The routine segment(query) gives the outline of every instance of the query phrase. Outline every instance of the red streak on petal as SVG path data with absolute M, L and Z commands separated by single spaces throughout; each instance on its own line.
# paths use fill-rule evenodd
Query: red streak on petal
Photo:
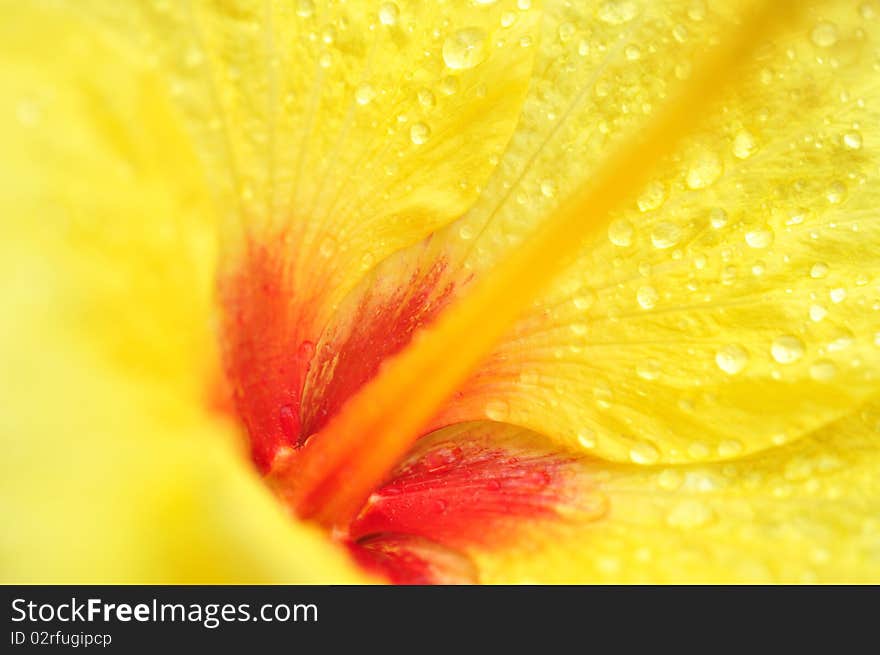
M 400 352 L 410 341 L 417 330 L 431 323 L 447 305 L 455 287 L 451 282 L 442 282 L 447 262 L 438 259 L 429 270 L 414 272 L 406 284 L 394 290 L 391 295 L 379 297 L 368 294 L 362 297 L 354 311 L 349 331 L 333 342 L 331 348 L 322 350 L 315 363 L 316 376 L 308 393 L 304 423 L 308 434 L 314 434 L 323 428 L 331 417 L 336 414 L 345 401 L 353 395 L 368 381 L 374 377 L 385 359 Z
M 357 520 L 352 524 L 350 534 L 355 540 L 372 534 L 397 533 L 415 535 L 454 547 L 480 546 L 495 547 L 502 545 L 511 534 L 507 527 L 520 519 L 557 519 L 558 507 L 571 503 L 566 485 L 566 468 L 573 461 L 562 456 L 513 453 L 502 448 L 465 443 L 460 445 L 438 445 L 399 469 L 388 483 L 375 492 Z
M 286 245 L 283 236 L 268 247 L 253 242 L 248 245 L 241 268 L 221 280 L 220 288 L 221 300 L 224 309 L 222 342 L 226 375 L 232 389 L 233 402 L 250 438 L 253 459 L 260 470 L 265 473 L 279 449 L 298 445 L 302 441 L 300 405 L 303 385 L 313 354 L 315 304 L 310 298 L 298 298 L 284 255 Z
M 384 577 L 393 584 L 414 585 L 437 584 L 472 584 L 477 582 L 477 572 L 473 563 L 464 555 L 441 545 L 419 537 L 392 534 L 378 536 L 347 544 L 349 551 L 358 563 L 368 571 Z

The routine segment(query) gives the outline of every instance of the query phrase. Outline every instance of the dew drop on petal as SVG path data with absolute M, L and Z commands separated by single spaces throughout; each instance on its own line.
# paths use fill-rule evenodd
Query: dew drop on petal
M 655 288 L 651 286 L 642 286 L 637 291 L 637 301 L 641 308 L 647 310 L 654 308 L 659 297 L 659 295 Z
M 585 449 L 590 450 L 595 448 L 597 444 L 597 437 L 595 432 L 588 429 L 577 432 L 577 439 L 580 446 Z
M 802 358 L 804 354 L 804 344 L 798 337 L 791 335 L 783 335 L 774 340 L 771 345 L 771 355 L 779 364 L 790 364 L 795 362 Z
M 726 226 L 728 222 L 728 214 L 723 208 L 713 208 L 710 212 L 709 219 L 710 217 L 710 223 L 713 229 L 720 229 Z
M 650 358 L 639 362 L 636 368 L 637 375 L 644 380 L 652 381 L 659 378 L 661 371 L 661 365 L 656 359 Z
M 436 98 L 434 94 L 431 90 L 426 88 L 421 88 L 417 93 L 417 97 L 420 104 L 427 109 L 433 108 L 436 104 Z
M 832 302 L 836 304 L 843 302 L 847 296 L 847 292 L 845 288 L 834 288 L 829 292 L 829 296 Z
M 315 6 L 313 0 L 298 0 L 296 8 L 296 13 L 299 17 L 304 18 L 310 17 L 314 14 L 315 10 Z
M 582 289 L 577 296 L 572 299 L 572 301 L 576 309 L 583 311 L 588 310 L 596 302 L 596 293 L 591 289 Z
M 666 517 L 666 523 L 672 527 L 688 529 L 700 527 L 707 524 L 714 518 L 714 514 L 711 508 L 701 501 L 694 499 L 687 499 L 681 501 L 674 506 Z
M 666 190 L 664 185 L 659 182 L 655 181 L 648 184 L 637 201 L 638 208 L 643 212 L 651 211 L 660 207 L 664 202 L 666 198 Z
M 450 96 L 456 94 L 460 87 L 460 83 L 457 77 L 450 75 L 443 78 L 440 83 L 439 88 L 444 95 Z
M 718 448 L 718 454 L 722 457 L 733 457 L 740 454 L 743 450 L 743 444 L 739 441 L 735 439 L 728 440 L 725 440 L 719 443 Z
M 704 150 L 696 155 L 692 161 L 687 173 L 686 181 L 688 187 L 695 190 L 709 187 L 717 181 L 723 172 L 723 164 L 717 154 L 709 150 Z
M 856 131 L 851 131 L 844 134 L 843 141 L 844 146 L 852 150 L 857 150 L 861 148 L 863 143 L 862 135 Z
M 747 365 L 749 357 L 748 352 L 741 345 L 735 344 L 730 344 L 720 349 L 716 352 L 715 359 L 718 368 L 728 375 L 735 375 L 742 371 Z
M 810 272 L 810 276 L 815 279 L 819 279 L 823 278 L 827 275 L 828 271 L 828 265 L 823 262 L 816 262 L 811 268 Z
M 747 231 L 745 235 L 745 240 L 748 246 L 755 249 L 762 249 L 772 245 L 774 238 L 774 233 L 768 226 L 762 226 L 757 228 Z
M 679 471 L 672 469 L 665 469 L 658 475 L 657 480 L 658 486 L 665 491 L 675 491 L 681 486 L 683 479 Z
M 613 25 L 617 25 L 624 24 L 632 20 L 637 15 L 638 9 L 636 2 L 632 0 L 609 0 L 601 4 L 598 10 L 598 18 L 603 22 Z
M 410 138 L 413 143 L 417 145 L 421 145 L 427 142 L 430 137 L 431 131 L 428 125 L 422 122 L 417 122 L 410 129 Z
M 631 461 L 637 464 L 641 464 L 648 465 L 656 463 L 660 457 L 660 453 L 656 446 L 646 441 L 634 443 L 630 449 L 629 454 Z
M 368 83 L 362 83 L 357 88 L 355 92 L 355 100 L 359 105 L 364 106 L 370 103 L 374 99 L 376 94 L 374 88 Z
M 542 194 L 546 197 L 551 198 L 555 196 L 557 191 L 557 187 L 555 181 L 548 179 L 544 179 L 540 184 L 540 189 Z
M 837 43 L 838 37 L 838 33 L 836 25 L 827 21 L 823 21 L 816 24 L 810 34 L 810 38 L 814 45 L 818 47 L 825 48 L 831 47 Z
M 634 232 L 633 226 L 627 219 L 617 219 L 610 224 L 608 228 L 608 237 L 612 244 L 619 247 L 626 247 L 631 245 Z
M 655 226 L 651 234 L 651 240 L 654 247 L 661 249 L 665 249 L 673 247 L 680 241 L 682 234 L 680 227 L 674 223 L 668 222 L 661 222 Z
M 465 70 L 473 68 L 478 65 L 485 59 L 486 53 L 485 41 L 487 37 L 485 32 L 481 28 L 472 27 L 458 30 L 449 36 L 444 43 L 442 49 L 442 57 L 447 67 L 454 70 Z
M 734 156 L 740 159 L 746 159 L 753 155 L 757 149 L 756 141 L 753 135 L 746 130 L 741 130 L 734 136 L 732 148 Z
M 507 402 L 503 400 L 491 400 L 484 406 L 484 412 L 487 418 L 494 421 L 504 421 L 508 418 L 509 412 L 509 406 Z
M 381 5 L 379 11 L 379 19 L 382 24 L 388 26 L 393 26 L 397 24 L 399 17 L 399 8 L 392 2 L 386 2 Z
M 835 363 L 827 359 L 825 360 L 820 360 L 812 364 L 809 371 L 811 378 L 819 382 L 829 382 L 837 375 L 837 367 Z

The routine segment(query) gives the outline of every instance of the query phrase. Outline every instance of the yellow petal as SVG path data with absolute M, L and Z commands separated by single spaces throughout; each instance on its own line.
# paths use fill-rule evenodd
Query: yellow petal
M 476 198 L 514 130 L 530 76 L 539 9 L 517 9 L 515 0 L 482 5 L 463 0 L 437 4 L 403 0 L 392 3 L 354 2 L 341 3 L 237 0 L 226 2 L 96 4 L 91 21 L 156 64 L 198 144 L 200 155 L 210 174 L 220 212 L 225 215 L 229 257 L 223 272 L 238 272 L 244 244 L 253 239 L 283 255 L 299 302 L 318 298 L 324 313 L 363 273 L 392 252 L 414 242 L 462 214 Z M 84 13 L 80 3 L 72 3 L 71 12 Z M 513 10 L 515 21 L 501 20 Z
M 5 582 L 299 582 L 364 580 L 316 531 L 292 523 L 249 468 L 238 431 L 225 415 L 210 407 L 210 382 L 219 372 L 210 321 L 211 291 L 216 260 L 215 225 L 196 157 L 151 65 L 117 42 L 90 31 L 87 39 L 69 22 L 15 3 L 4 7 L 0 105 L 3 148 L 0 159 L 4 190 L 0 198 L 0 265 L 5 282 L 0 297 L 0 354 L 6 367 L 1 384 L 3 469 L 0 493 L 7 521 L 0 553 L 0 577 Z
M 761 583 L 768 582 L 811 583 L 818 582 L 863 583 L 880 580 L 880 509 L 877 469 L 880 464 L 880 405 L 876 401 L 792 444 L 768 450 L 734 462 L 645 467 L 583 458 L 578 465 L 583 497 L 605 496 L 606 511 L 600 518 L 573 519 L 560 512 L 558 519 L 523 525 L 513 546 L 495 549 L 470 548 L 470 555 L 483 583 L 539 583 Z M 499 426 L 502 435 L 511 429 Z
M 880 376 L 876 330 L 878 311 L 878 158 L 874 45 L 880 25 L 870 12 L 840 1 L 803 8 L 801 22 L 759 51 L 757 60 L 703 131 L 666 163 L 632 208 L 619 214 L 599 241 L 585 243 L 582 257 L 526 315 L 435 423 L 489 418 L 525 426 L 606 458 L 641 463 L 703 461 L 748 454 L 791 441 L 851 411 L 876 390 Z M 598 3 L 579 9 L 548 4 L 534 81 L 517 134 L 480 200 L 468 214 L 423 246 L 394 257 L 378 275 L 381 289 L 392 285 L 386 280 L 424 277 L 441 260 L 448 274 L 435 286 L 463 285 L 485 273 L 599 165 L 614 141 L 640 129 L 677 79 L 687 77 L 706 45 L 729 28 L 739 2 L 704 10 L 690 3 Z

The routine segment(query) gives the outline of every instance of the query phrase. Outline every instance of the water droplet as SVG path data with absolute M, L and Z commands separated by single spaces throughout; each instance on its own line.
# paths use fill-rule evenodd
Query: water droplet
M 442 52 L 443 60 L 448 68 L 456 70 L 464 70 L 473 68 L 482 62 L 486 55 L 485 43 L 487 34 L 481 29 L 472 27 L 459 30 L 450 35 L 443 44 Z
M 836 44 L 838 39 L 838 34 L 836 25 L 827 21 L 822 21 L 815 26 L 811 32 L 810 37 L 812 42 L 817 46 L 823 48 L 827 48 Z
M 695 499 L 685 499 L 676 504 L 666 517 L 666 523 L 672 527 L 688 529 L 700 527 L 710 522 L 714 516 L 712 509 L 704 503 Z
M 631 461 L 637 464 L 649 465 L 657 462 L 660 458 L 660 452 L 654 445 L 646 441 L 634 443 L 630 450 L 629 454 Z
M 710 212 L 709 216 L 711 225 L 713 229 L 720 229 L 726 226 L 729 220 L 727 212 L 721 208 L 713 208 Z
M 517 18 L 516 14 L 510 11 L 502 13 L 500 20 L 501 26 L 505 28 L 509 28 L 516 22 Z
M 606 386 L 597 386 L 593 391 L 593 395 L 597 406 L 601 409 L 606 410 L 610 408 L 612 403 L 613 395 L 610 389 Z
M 847 295 L 846 289 L 842 288 L 836 288 L 829 291 L 829 297 L 833 303 L 837 304 L 844 301 L 846 299 Z
M 577 440 L 581 447 L 589 450 L 595 448 L 597 444 L 596 432 L 588 429 L 577 432 Z
M 471 240 L 474 236 L 474 232 L 471 226 L 466 224 L 462 224 L 459 228 L 458 232 L 459 236 L 462 240 Z
M 790 364 L 795 362 L 802 358 L 804 354 L 804 344 L 798 337 L 791 335 L 783 335 L 774 340 L 771 346 L 771 355 L 779 364 Z
M 382 24 L 388 26 L 393 26 L 397 24 L 399 17 L 399 8 L 392 2 L 386 2 L 381 5 L 379 11 L 379 19 Z
M 421 145 L 427 142 L 430 137 L 431 131 L 428 125 L 422 122 L 418 122 L 410 128 L 410 137 L 412 142 L 417 145 Z
M 634 232 L 633 226 L 627 219 L 617 219 L 610 224 L 608 228 L 608 237 L 612 244 L 619 247 L 626 247 L 631 245 Z
M 509 412 L 509 406 L 507 402 L 503 400 L 491 400 L 485 405 L 484 410 L 485 415 L 491 420 L 496 421 L 504 421 L 508 418 Z
M 638 303 L 643 309 L 648 310 L 654 308 L 659 297 L 658 291 L 650 286 L 641 286 L 637 292 L 637 299 Z
M 561 42 L 566 43 L 576 34 L 577 30 L 576 26 L 570 22 L 566 22 L 561 25 L 558 29 L 558 35 Z
M 299 17 L 306 18 L 310 17 L 314 14 L 315 10 L 315 6 L 313 0 L 298 0 L 296 12 Z
M 683 479 L 682 475 L 677 471 L 673 469 L 665 469 L 658 475 L 657 482 L 661 489 L 668 491 L 675 491 L 681 486 Z
M 826 192 L 826 197 L 830 204 L 839 204 L 846 198 L 846 186 L 840 182 L 835 182 L 831 184 Z
M 588 310 L 596 302 L 596 293 L 591 289 L 582 289 L 579 294 L 572 299 L 572 301 L 576 309 L 583 311 Z
M 636 3 L 632 0 L 608 0 L 599 7 L 598 14 L 598 18 L 604 22 L 613 25 L 618 25 L 626 23 L 632 20 L 637 14 L 638 8 Z
M 743 445 L 740 441 L 733 439 L 729 440 L 725 440 L 719 443 L 718 448 L 718 454 L 722 457 L 732 457 L 740 454 L 743 450 Z
M 450 96 L 455 94 L 459 91 L 460 83 L 457 77 L 451 75 L 443 78 L 440 83 L 440 91 L 445 95 Z
M 631 61 L 638 61 L 641 57 L 641 50 L 638 45 L 634 44 L 630 44 L 625 47 L 624 53 L 627 59 Z
M 733 140 L 733 152 L 736 157 L 740 159 L 747 159 L 756 152 L 757 148 L 756 140 L 752 134 L 746 130 L 740 130 L 735 136 Z
M 749 357 L 748 352 L 741 345 L 735 344 L 730 344 L 720 349 L 716 352 L 715 359 L 717 366 L 725 373 L 729 375 L 735 375 L 742 371 L 747 365 Z
M 680 227 L 674 223 L 668 222 L 661 222 L 656 225 L 652 231 L 651 236 L 652 244 L 659 249 L 666 249 L 674 246 L 680 241 L 682 234 Z
M 374 88 L 368 83 L 362 83 L 357 88 L 355 92 L 355 100 L 359 105 L 364 106 L 370 103 L 374 99 L 376 94 Z
M 861 148 L 863 143 L 862 135 L 856 131 L 851 131 L 844 134 L 843 139 L 843 144 L 848 148 L 853 150 L 857 150 Z
M 827 347 L 829 352 L 839 352 L 847 349 L 852 345 L 854 338 L 853 332 L 846 328 L 841 328 L 836 334 L 832 340 L 830 340 Z
M 664 202 L 666 198 L 666 188 L 662 183 L 656 181 L 649 183 L 637 201 L 638 208 L 643 212 L 651 211 L 660 207 Z
M 644 380 L 652 381 L 658 379 L 661 371 L 661 366 L 658 360 L 650 358 L 639 363 L 636 368 L 637 375 Z
M 433 92 L 426 88 L 421 88 L 417 93 L 417 97 L 420 104 L 427 109 L 433 108 L 436 104 L 436 98 Z
M 723 165 L 721 160 L 715 152 L 708 150 L 704 150 L 697 155 L 692 161 L 687 173 L 687 183 L 688 187 L 695 190 L 709 187 L 717 181 L 723 172 Z
M 810 376 L 815 380 L 821 382 L 827 382 L 832 380 L 837 374 L 837 367 L 835 363 L 830 360 L 819 360 L 811 365 L 810 370 Z
M 768 247 L 773 243 L 774 237 L 773 231 L 768 226 L 762 226 L 748 231 L 745 235 L 745 241 L 751 248 L 760 249 Z
M 827 276 L 829 268 L 827 264 L 823 262 L 817 262 L 811 267 L 810 272 L 810 276 L 815 279 L 821 279 Z
M 541 182 L 540 185 L 541 193 L 546 197 L 550 198 L 555 196 L 557 191 L 556 183 L 552 180 L 547 179 Z
M 809 315 L 811 320 L 815 322 L 820 322 L 827 316 L 828 312 L 825 308 L 820 305 L 812 305 L 809 309 Z

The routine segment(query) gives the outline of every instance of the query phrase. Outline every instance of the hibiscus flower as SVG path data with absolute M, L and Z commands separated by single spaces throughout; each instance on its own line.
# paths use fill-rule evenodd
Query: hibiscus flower
M 880 580 L 880 261 L 879 4 L 843 2 L 461 0 L 370 3 L 308 0 L 100 2 L 4 3 L 2 60 L 3 290 L 4 507 L 4 582 L 791 582 Z

